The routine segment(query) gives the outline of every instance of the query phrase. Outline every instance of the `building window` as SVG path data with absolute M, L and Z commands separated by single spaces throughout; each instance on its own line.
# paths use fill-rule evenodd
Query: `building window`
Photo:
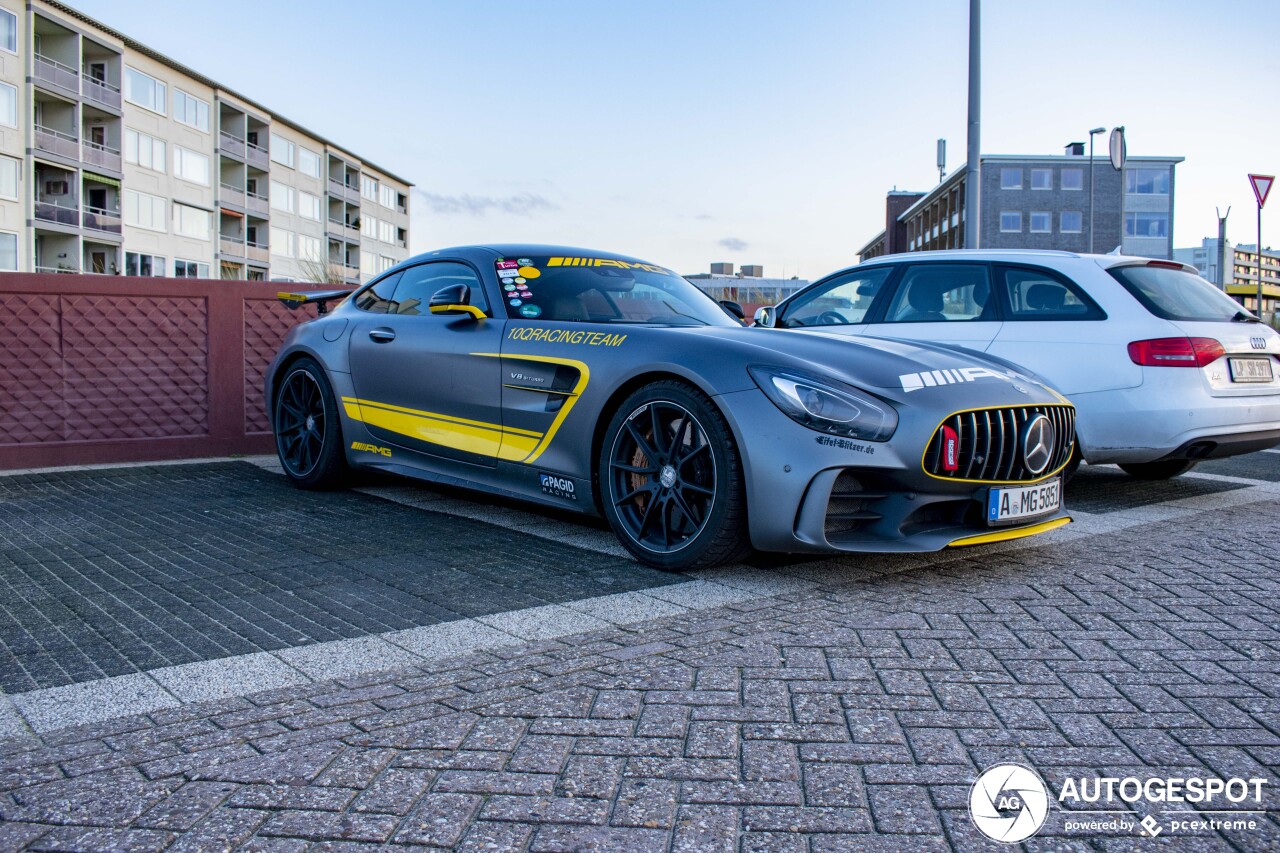
M 387 243 L 393 243 L 395 238 L 395 224 L 387 221 L 379 221 L 379 226 L 378 239 Z
M 298 201 L 298 213 L 303 217 L 315 221 L 321 221 L 321 202 L 319 197 L 303 191 L 298 191 L 297 195 Z
M 0 198 L 18 200 L 18 180 L 20 161 L 9 157 L 0 156 Z
M 211 212 L 202 209 L 193 207 L 174 202 L 174 217 L 175 233 L 184 236 L 204 240 L 210 239 L 211 225 Z
M 1061 190 L 1077 191 L 1083 189 L 1083 170 L 1078 168 L 1063 168 L 1060 174 Z
M 0 83 L 0 123 L 10 127 L 17 127 L 17 89 L 12 85 L 5 83 Z
M 1148 194 L 1165 195 L 1169 194 L 1170 171 L 1166 169 L 1133 169 L 1125 171 L 1126 192 L 1130 194 Z
M 293 188 L 274 180 L 270 182 L 270 208 L 290 213 L 295 212 L 295 192 Z
M 371 253 L 362 253 L 360 260 L 360 270 L 363 275 L 373 275 L 377 273 L 377 260 L 375 255 Z
M 131 129 L 125 129 L 125 146 L 124 157 L 127 162 L 162 173 L 166 173 L 166 142 Z
M 1021 223 L 1022 215 L 1020 211 L 1002 211 L 1000 214 L 1000 228 L 1001 232 L 1012 233 L 1017 233 L 1021 232 Z
M 1031 190 L 1052 190 L 1053 186 L 1053 170 L 1045 168 L 1034 168 L 1030 170 L 1031 178 Z
M 378 231 L 379 221 L 374 217 L 367 215 L 361 216 L 361 235 L 376 239 L 378 235 Z
M 0 10 L 0 48 L 12 53 L 17 53 L 17 32 L 18 28 L 17 15 L 7 10 Z
M 210 176 L 210 160 L 208 156 L 174 145 L 174 173 L 175 177 L 205 186 L 209 186 Z
M 1029 231 L 1033 233 L 1050 233 L 1052 229 L 1051 226 L 1051 214 L 1047 211 L 1032 211 L 1029 216 Z
M 300 260 L 308 261 L 318 263 L 322 260 L 322 251 L 320 238 L 299 234 L 297 237 L 297 255 Z
M 295 164 L 296 148 L 295 144 L 274 133 L 270 133 L 270 159 L 274 162 L 293 168 Z
M 161 256 L 131 252 L 126 252 L 125 259 L 125 275 L 129 276 L 156 277 L 163 277 L 165 273 L 165 258 Z
M 294 240 L 295 236 L 294 232 L 272 226 L 270 230 L 270 253 L 281 257 L 290 258 L 295 257 Z
M 378 201 L 378 184 L 377 180 L 366 175 L 361 175 L 361 194 L 363 198 L 374 202 Z
M 208 103 L 181 90 L 175 88 L 173 117 L 180 122 L 196 128 L 204 132 L 208 132 L 210 125 L 210 109 Z
M 210 274 L 210 265 L 206 263 L 202 263 L 194 261 L 175 259 L 174 276 L 177 278 L 209 278 Z
M 1168 213 L 1131 212 L 1126 214 L 1125 223 L 1125 235 L 1131 237 L 1156 238 L 1168 238 Z
M 394 187 L 388 186 L 384 184 L 380 188 L 380 201 L 381 205 L 389 209 L 394 209 L 396 205 L 397 193 Z
M 166 114 L 166 88 L 165 84 L 147 74 L 127 66 L 125 70 L 124 91 L 124 97 L 126 101 L 161 114 Z
M 379 256 L 379 272 L 381 272 L 392 267 L 397 263 L 396 259 L 385 256 Z
M 167 232 L 166 213 L 166 199 L 131 190 L 124 190 L 124 222 L 129 225 L 149 230 Z
M 1082 213 L 1079 211 L 1064 211 L 1060 213 L 1060 231 L 1063 233 L 1082 233 Z
M 0 271 L 18 271 L 18 234 L 10 232 L 0 232 Z
M 320 154 L 304 147 L 299 149 L 298 158 L 298 168 L 304 174 L 317 178 L 321 177 L 321 159 Z
M 1001 189 L 1006 190 L 1021 189 L 1023 172 L 1022 168 L 1001 168 L 1000 172 L 1001 178 Z

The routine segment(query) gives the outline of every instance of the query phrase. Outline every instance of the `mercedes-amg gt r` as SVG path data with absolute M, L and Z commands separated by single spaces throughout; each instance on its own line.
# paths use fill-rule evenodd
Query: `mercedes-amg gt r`
M 642 562 L 668 570 L 707 566 L 738 559 L 750 549 L 784 552 L 924 551 L 1022 537 L 1066 524 L 1059 473 L 1072 455 L 1075 411 L 1065 399 L 1010 363 L 938 345 L 744 328 L 723 307 L 668 268 L 617 254 L 553 246 L 497 245 L 442 249 L 402 262 L 354 291 L 281 293 L 287 305 L 319 304 L 321 315 L 292 329 L 267 373 L 265 395 L 284 472 L 301 487 L 333 487 L 348 468 L 368 468 L 606 517 L 622 544 Z

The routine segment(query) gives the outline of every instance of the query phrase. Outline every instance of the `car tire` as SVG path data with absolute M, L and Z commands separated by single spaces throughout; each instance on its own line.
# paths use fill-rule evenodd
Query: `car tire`
M 348 473 L 337 407 L 332 387 L 320 365 L 311 358 L 303 357 L 292 363 L 280 377 L 273 402 L 273 427 L 278 455 L 285 474 L 297 486 L 307 489 L 330 489 L 341 485 Z
M 641 388 L 623 402 L 606 427 L 598 459 L 598 479 L 604 514 L 619 541 L 642 563 L 661 570 L 674 571 L 715 566 L 742 559 L 752 550 L 747 536 L 745 487 L 740 458 L 731 430 L 714 403 L 697 389 L 678 381 L 660 381 Z
M 1131 476 L 1141 480 L 1153 481 L 1170 479 L 1185 473 L 1194 468 L 1198 460 L 1162 460 L 1153 462 L 1141 463 L 1122 463 L 1118 466 Z

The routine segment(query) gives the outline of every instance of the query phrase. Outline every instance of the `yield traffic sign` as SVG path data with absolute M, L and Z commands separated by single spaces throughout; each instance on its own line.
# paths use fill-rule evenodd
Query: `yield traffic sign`
M 1257 200 L 1258 206 L 1261 209 L 1264 205 L 1270 190 L 1275 180 L 1274 176 L 1253 174 L 1248 176 Z

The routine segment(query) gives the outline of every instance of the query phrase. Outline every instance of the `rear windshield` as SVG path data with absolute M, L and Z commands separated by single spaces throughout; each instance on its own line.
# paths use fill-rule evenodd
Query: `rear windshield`
M 1229 321 L 1243 313 L 1241 306 L 1227 295 L 1196 274 L 1168 267 L 1137 265 L 1111 267 L 1108 271 L 1151 313 L 1163 319 L 1179 321 Z
M 657 265 L 602 256 L 587 257 L 535 256 L 497 260 L 495 265 L 509 317 L 538 321 L 570 321 L 617 324 L 705 325 L 740 326 L 713 300 L 681 276 Z

